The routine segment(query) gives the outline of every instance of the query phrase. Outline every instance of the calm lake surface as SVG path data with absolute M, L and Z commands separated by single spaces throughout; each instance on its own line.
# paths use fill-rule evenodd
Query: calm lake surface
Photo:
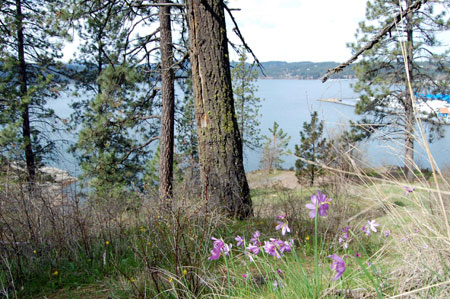
M 324 98 L 340 98 L 345 103 L 354 105 L 358 96 L 350 86 L 356 80 L 330 80 L 323 84 L 320 80 L 260 80 L 256 83 L 259 89 L 256 95 L 264 100 L 260 111 L 262 115 L 261 122 L 262 135 L 270 135 L 269 129 L 275 120 L 280 126 L 291 138 L 289 145 L 290 150 L 294 153 L 295 145 L 300 143 L 300 132 L 305 121 L 310 121 L 310 115 L 313 110 L 317 111 L 320 119 L 325 122 L 324 132 L 332 135 L 348 125 L 348 120 L 358 120 L 361 116 L 355 115 L 353 106 L 317 101 Z M 402 165 L 402 141 L 396 142 L 384 142 L 373 140 L 362 144 L 361 149 L 364 153 L 364 160 L 372 166 L 391 165 Z M 430 145 L 431 151 L 439 167 L 450 166 L 450 137 L 448 132 L 450 125 L 444 128 L 446 134 L 444 138 L 436 141 Z M 246 172 L 258 169 L 262 153 L 245 150 L 245 162 Z M 416 143 L 416 151 L 415 159 L 417 164 L 422 167 L 430 167 L 421 143 Z M 284 168 L 295 167 L 295 157 L 291 156 L 283 158 L 285 160 Z
M 256 95 L 262 99 L 261 116 L 261 135 L 270 135 L 268 129 L 272 127 L 275 120 L 280 126 L 291 138 L 289 145 L 290 150 L 294 152 L 295 144 L 299 144 L 300 140 L 299 132 L 302 128 L 303 122 L 310 121 L 310 115 L 313 110 L 317 111 L 320 119 L 325 121 L 325 132 L 332 135 L 347 125 L 349 120 L 356 120 L 360 117 L 354 114 L 354 107 L 340 104 L 317 101 L 322 98 L 342 98 L 344 103 L 355 104 L 358 95 L 354 93 L 350 85 L 354 80 L 330 80 L 323 84 L 318 80 L 257 80 L 258 89 Z M 401 157 L 402 153 L 402 143 L 371 141 L 360 146 L 364 152 L 364 160 L 371 165 L 376 166 L 391 164 L 402 165 Z M 430 145 L 431 151 L 439 167 L 450 166 L 450 137 L 448 131 L 450 126 L 446 126 L 446 137 L 436 141 Z M 56 162 L 49 162 L 53 166 L 70 171 L 74 175 L 80 175 L 80 169 L 74 157 L 62 149 Z M 60 117 L 68 118 L 71 112 L 69 105 L 75 98 L 64 96 L 55 101 L 51 101 L 50 105 Z M 244 148 L 245 170 L 250 171 L 258 169 L 262 151 L 254 151 Z M 420 145 L 416 144 L 417 151 L 415 156 L 416 162 L 422 167 L 430 166 Z M 285 156 L 284 168 L 294 167 L 296 160 L 294 156 Z M 53 136 L 59 139 L 67 139 L 71 142 L 75 141 L 75 136 L 62 134 Z

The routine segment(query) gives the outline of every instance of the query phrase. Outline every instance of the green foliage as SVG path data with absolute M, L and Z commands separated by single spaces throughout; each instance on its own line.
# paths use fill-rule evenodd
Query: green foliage
M 245 49 L 241 49 L 241 53 L 239 59 L 239 63 L 234 66 L 231 70 L 234 99 L 234 105 L 239 129 L 243 145 L 244 146 L 254 150 L 261 147 L 261 143 L 262 139 L 260 135 L 261 131 L 259 127 L 260 123 L 259 119 L 260 117 L 259 110 L 261 106 L 261 99 L 255 96 L 255 92 L 259 89 L 255 85 L 258 75 L 258 73 L 254 66 L 246 64 L 247 57 Z
M 83 175 L 100 198 L 105 194 L 111 194 L 112 199 L 121 193 L 125 199 L 134 187 L 142 188 L 146 161 L 150 156 L 151 151 L 149 144 L 157 138 L 159 123 L 154 113 L 159 109 L 156 101 L 158 93 L 155 88 L 155 74 L 148 71 L 151 66 L 142 67 L 137 65 L 143 57 L 148 58 L 149 53 L 145 49 L 146 41 L 134 33 L 135 22 L 145 23 L 153 19 L 139 15 L 140 10 L 131 8 L 123 1 L 107 2 L 93 1 L 90 6 L 80 4 L 74 11 L 79 18 L 76 28 L 82 40 L 75 62 L 81 67 L 75 68 L 73 76 L 76 80 L 77 93 L 84 97 L 72 105 L 75 111 L 72 115 L 72 130 L 79 130 L 78 140 L 72 149 L 78 156 L 83 171 Z
M 57 59 L 61 58 L 62 40 L 66 35 L 64 25 L 60 17 L 66 3 L 57 0 L 49 1 L 23 0 L 19 1 L 2 1 L 0 8 L 0 17 L 1 21 L 0 32 L 0 155 L 8 156 L 12 160 L 25 161 L 25 148 L 30 144 L 34 162 L 38 165 L 44 158 L 51 158 L 55 148 L 55 140 L 50 136 L 52 132 L 60 129 L 59 122 L 53 111 L 46 106 L 49 99 L 58 97 L 59 92 L 64 86 L 64 77 L 55 74 L 63 72 L 61 65 L 57 63 Z M 29 134 L 24 132 L 27 122 L 29 122 Z M 23 35 L 23 46 L 19 41 L 19 33 Z M 18 10 L 19 3 L 21 7 L 21 16 Z
M 423 5 L 420 10 L 413 13 L 411 19 L 404 20 L 371 49 L 365 52 L 360 60 L 354 67 L 358 81 L 354 88 L 356 92 L 362 93 L 355 112 L 367 116 L 361 122 L 369 129 L 367 137 L 378 129 L 382 129 L 387 133 L 394 137 L 404 138 L 408 114 L 412 109 L 409 95 L 405 65 L 405 57 L 401 47 L 405 47 L 405 52 L 411 47 L 412 51 L 410 76 L 413 93 L 430 93 L 434 94 L 447 92 L 449 85 L 449 53 L 448 48 L 443 51 L 443 44 L 437 39 L 436 32 L 448 30 L 450 24 L 444 3 L 438 3 L 433 1 Z M 394 16 L 405 9 L 408 1 L 396 1 L 375 0 L 367 2 L 366 17 L 367 21 L 361 22 L 356 34 L 357 42 L 348 44 L 353 52 L 360 50 L 371 38 L 387 24 L 393 21 Z M 429 131 L 443 134 L 435 122 L 429 122 Z
M 326 138 L 322 138 L 323 132 L 323 121 L 319 121 L 317 112 L 315 110 L 311 115 L 311 119 L 310 123 L 304 122 L 302 131 L 300 131 L 300 145 L 295 145 L 295 155 L 300 158 L 296 162 L 296 175 L 300 184 L 306 177 L 312 186 L 316 178 L 324 174 L 324 169 L 317 165 L 308 163 L 306 161 L 319 164 L 327 162 L 330 158 L 331 149 L 332 143 L 327 142 Z
M 286 134 L 279 126 L 277 122 L 274 122 L 273 126 L 269 131 L 272 135 L 262 137 L 266 140 L 266 142 L 263 148 L 263 155 L 260 164 L 261 169 L 269 171 L 273 171 L 281 168 L 284 161 L 280 158 L 285 155 L 291 154 L 290 150 L 288 150 L 289 140 L 290 142 L 291 137 Z

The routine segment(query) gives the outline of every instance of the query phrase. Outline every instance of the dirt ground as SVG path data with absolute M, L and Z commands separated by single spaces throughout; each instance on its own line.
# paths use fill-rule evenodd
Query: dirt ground
M 298 182 L 294 171 L 278 171 L 273 174 L 269 174 L 263 171 L 257 171 L 253 172 L 247 173 L 247 177 L 250 189 L 272 187 L 276 186 L 281 187 L 288 189 L 299 189 L 300 185 Z

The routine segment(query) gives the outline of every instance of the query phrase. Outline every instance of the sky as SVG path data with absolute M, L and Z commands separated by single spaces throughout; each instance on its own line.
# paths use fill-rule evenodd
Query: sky
M 360 21 L 364 21 L 366 0 L 229 0 L 228 8 L 240 8 L 240 11 L 233 11 L 233 15 L 245 40 L 261 62 L 268 61 L 284 61 L 288 62 L 303 61 L 311 61 L 315 62 L 326 61 L 342 62 L 351 57 L 350 49 L 346 48 L 346 43 L 355 41 L 354 35 Z M 227 22 L 228 36 L 231 42 L 239 42 L 235 34 L 231 31 L 234 27 L 232 22 Z M 230 50 L 230 56 L 232 60 L 237 60 L 237 55 Z

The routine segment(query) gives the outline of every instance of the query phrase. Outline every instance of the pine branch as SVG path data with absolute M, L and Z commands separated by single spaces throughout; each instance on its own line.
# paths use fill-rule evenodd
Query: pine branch
M 336 73 L 341 72 L 343 69 L 351 64 L 362 54 L 373 47 L 375 44 L 379 43 L 386 34 L 391 32 L 392 29 L 409 13 L 417 11 L 424 4 L 429 0 L 418 0 L 408 7 L 408 9 L 396 15 L 393 21 L 386 26 L 378 33 L 362 48 L 358 51 L 347 61 L 332 69 L 329 69 L 327 73 L 321 78 L 323 84 L 329 79 L 330 75 L 331 76 Z

